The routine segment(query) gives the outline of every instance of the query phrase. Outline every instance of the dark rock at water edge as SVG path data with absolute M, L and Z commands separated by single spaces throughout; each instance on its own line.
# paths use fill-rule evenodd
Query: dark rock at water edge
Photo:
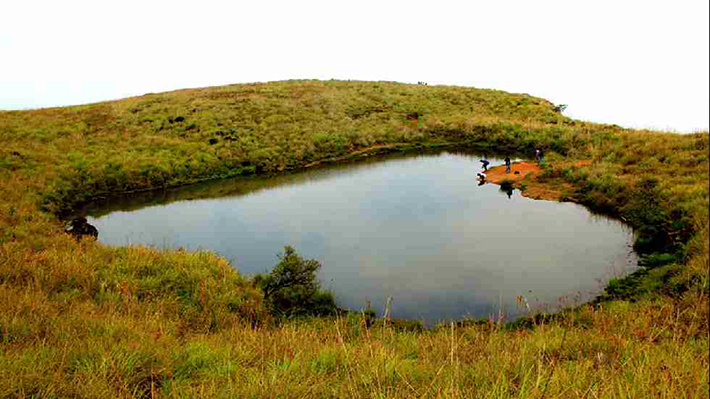
M 98 236 L 98 230 L 92 225 L 88 223 L 86 218 L 80 217 L 69 221 L 65 227 L 65 232 L 74 236 L 78 239 L 88 236 L 95 238 L 99 237 Z

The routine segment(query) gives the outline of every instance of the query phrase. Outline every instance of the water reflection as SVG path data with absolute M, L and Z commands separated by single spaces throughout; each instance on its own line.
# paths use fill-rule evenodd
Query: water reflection
M 272 269 L 284 245 L 293 245 L 302 256 L 323 262 L 321 277 L 325 287 L 334 290 L 340 305 L 360 310 L 370 300 L 374 308 L 382 311 L 387 297 L 393 296 L 393 316 L 422 319 L 430 323 L 445 319 L 487 315 L 501 310 L 517 315 L 516 296 L 527 295 L 535 306 L 545 303 L 555 305 L 561 296 L 586 300 L 610 277 L 626 273 L 635 267 L 635 256 L 630 250 L 632 231 L 615 221 L 595 216 L 576 204 L 529 200 L 512 189 L 502 191 L 494 184 L 481 184 L 475 179 L 482 170 L 480 153 L 442 151 L 433 153 L 397 155 L 266 178 L 237 179 L 207 182 L 179 189 L 135 195 L 98 204 L 89 209 L 91 223 L 99 229 L 101 242 L 112 244 L 142 243 L 161 246 L 212 249 L 231 259 L 240 272 L 247 275 Z M 503 163 L 501 159 L 486 157 L 494 167 Z
M 512 199 L 511 198 L 513 194 L 514 190 L 512 187 L 506 186 L 501 186 L 500 189 L 500 191 L 506 195 L 507 195 L 508 199 Z

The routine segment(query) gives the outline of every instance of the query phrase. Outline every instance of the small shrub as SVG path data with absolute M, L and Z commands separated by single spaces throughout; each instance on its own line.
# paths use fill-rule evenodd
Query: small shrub
M 554 111 L 558 113 L 561 113 L 565 111 L 568 106 L 567 104 L 561 104 L 554 106 Z
M 317 271 L 321 268 L 321 264 L 313 259 L 305 260 L 299 256 L 291 246 L 285 246 L 283 254 L 278 256 L 280 261 L 268 276 L 257 275 L 254 280 L 255 285 L 261 288 L 264 293 L 264 297 L 274 314 L 286 316 L 309 315 L 329 315 L 335 313 L 337 308 L 332 294 L 322 290 L 316 276 Z

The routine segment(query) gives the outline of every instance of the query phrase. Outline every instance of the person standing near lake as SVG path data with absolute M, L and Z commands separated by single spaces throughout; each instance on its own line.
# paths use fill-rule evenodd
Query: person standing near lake
M 507 157 L 506 155 L 505 161 L 506 169 L 506 173 L 509 174 L 510 174 L 511 170 L 511 160 L 508 155 Z

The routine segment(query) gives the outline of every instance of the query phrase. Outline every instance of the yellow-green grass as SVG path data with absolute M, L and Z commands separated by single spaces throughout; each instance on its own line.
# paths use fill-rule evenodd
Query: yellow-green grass
M 687 135 L 632 130 L 571 120 L 556 112 L 552 103 L 532 96 L 460 87 L 409 85 L 386 82 L 292 81 L 184 90 L 74 107 L 0 112 L 0 397 L 481 397 L 708 397 L 708 132 Z M 640 233 L 637 247 L 650 267 L 628 279 L 613 281 L 601 301 L 552 317 L 538 317 L 507 327 L 493 323 L 473 323 L 421 332 L 377 325 L 368 331 L 359 315 L 274 322 L 266 312 L 260 292 L 216 254 L 140 247 L 116 248 L 85 240 L 80 243 L 63 233 L 60 216 L 98 195 L 184 184 L 216 177 L 295 169 L 317 162 L 367 152 L 438 145 L 531 153 L 537 146 L 547 149 L 547 165 L 539 183 L 570 187 L 565 197 L 626 220 Z

